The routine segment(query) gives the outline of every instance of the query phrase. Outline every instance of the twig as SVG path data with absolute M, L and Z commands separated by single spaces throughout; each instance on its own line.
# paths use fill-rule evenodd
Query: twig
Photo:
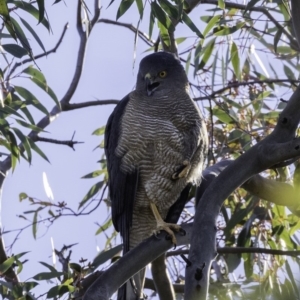
M 300 82 L 299 80 L 283 79 L 267 79 L 265 80 L 259 80 L 243 81 L 241 82 L 237 81 L 233 82 L 229 82 L 227 86 L 224 87 L 217 90 L 210 94 L 205 96 L 199 97 L 194 98 L 195 101 L 204 100 L 210 99 L 215 97 L 220 94 L 224 93 L 225 91 L 230 89 L 232 88 L 236 88 L 241 86 L 245 86 L 249 85 L 258 84 L 262 85 L 263 84 L 282 83 L 286 82 L 289 83 L 298 83 Z
M 81 103 L 66 103 L 62 105 L 62 111 L 67 111 L 84 108 L 93 106 L 104 105 L 108 105 L 115 104 L 115 105 L 119 103 L 119 100 L 113 99 L 108 99 L 106 100 L 101 100 L 89 101 Z
M 52 53 L 55 53 L 61 44 L 62 42 L 69 25 L 67 22 L 58 41 L 54 48 L 43 53 L 33 56 L 33 59 L 32 58 L 29 58 L 25 59 L 22 61 L 14 64 L 10 71 L 6 77 L 7 82 L 11 77 L 11 76 L 15 71 L 18 67 L 22 66 L 27 63 L 32 61 L 34 58 L 34 60 L 47 56 Z
M 260 12 L 264 14 L 267 18 L 273 22 L 275 26 L 283 32 L 288 38 L 295 49 L 299 49 L 299 47 L 296 42 L 292 35 L 277 21 L 275 17 L 274 18 L 268 10 L 268 9 L 263 6 L 251 6 L 253 7 L 248 7 L 248 10 L 252 12 Z M 186 9 L 187 14 L 199 4 L 199 2 L 202 4 L 211 4 L 217 6 L 218 4 L 218 0 L 189 0 L 185 1 L 187 2 L 189 8 Z M 247 6 L 247 5 L 237 3 L 233 2 L 225 1 L 224 0 L 225 8 L 234 8 L 245 11 Z M 298 19 L 298 14 L 297 17 Z
M 298 250 L 284 250 L 270 249 L 255 247 L 218 247 L 217 250 L 218 254 L 234 254 L 251 253 L 255 253 L 264 254 L 288 256 L 296 257 L 300 255 L 300 251 Z M 167 257 L 179 255 L 189 254 L 189 250 L 187 249 L 182 249 L 180 250 L 176 250 L 167 252 L 166 255 Z
M 77 88 L 82 73 L 87 44 L 87 40 L 88 36 L 84 32 L 81 25 L 81 8 L 82 0 L 78 0 L 77 15 L 77 29 L 79 33 L 80 39 L 79 48 L 78 52 L 75 72 L 72 79 L 68 89 L 65 94 L 60 101 L 60 106 L 54 106 L 49 114 L 41 119 L 36 125 L 42 129 L 46 128 L 51 122 L 57 118 L 61 111 L 61 107 L 63 107 L 68 103 L 69 103 Z M 6 174 L 11 167 L 11 157 L 7 157 L 5 160 L 0 163 L 0 190 L 1 188 Z M 34 131 L 31 131 L 28 136 L 34 140 L 38 134 Z M 95 9 L 95 17 L 99 19 L 100 9 Z M 99 0 L 95 0 L 95 8 L 96 8 L 99 3 Z M 93 27 L 92 25 L 89 32 L 89 35 Z
M 71 140 L 68 140 L 62 141 L 54 139 L 41 137 L 40 136 L 36 136 L 35 141 L 45 142 L 50 143 L 64 145 L 66 145 L 73 149 L 75 151 L 74 145 L 84 143 L 84 142 L 73 141 L 74 133 Z
M 152 47 L 155 43 L 155 41 L 151 40 L 148 35 L 134 27 L 132 24 L 119 22 L 118 21 L 114 21 L 109 19 L 100 19 L 99 18 L 98 23 L 103 23 L 115 25 L 127 28 L 133 32 L 136 33 L 138 33 L 139 37 L 148 45 Z

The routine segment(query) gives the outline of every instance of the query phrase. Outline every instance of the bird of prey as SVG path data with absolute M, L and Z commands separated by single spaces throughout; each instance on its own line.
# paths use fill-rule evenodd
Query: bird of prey
M 207 134 L 202 115 L 189 94 L 189 83 L 185 72 L 180 60 L 170 53 L 164 52 L 158 52 L 149 55 L 141 60 L 137 77 L 136 88 L 118 103 L 108 120 L 105 133 L 105 152 L 107 159 L 107 166 L 109 177 L 109 191 L 112 209 L 112 219 L 115 229 L 120 232 L 123 240 L 123 252 L 126 253 L 152 234 L 164 229 L 171 237 L 172 242 L 176 245 L 176 239 L 173 231 L 179 231 L 181 226 L 164 221 L 170 208 L 176 201 L 185 202 L 187 196 L 186 187 L 191 183 L 200 184 L 204 160 L 206 156 L 207 144 Z M 130 300 L 135 299 L 143 299 L 142 289 L 144 277 L 141 271 L 139 276 L 134 276 L 135 282 L 130 283 L 135 286 L 137 295 L 132 297 L 126 289 L 129 285 L 124 283 L 122 293 L 119 289 L 118 299 Z

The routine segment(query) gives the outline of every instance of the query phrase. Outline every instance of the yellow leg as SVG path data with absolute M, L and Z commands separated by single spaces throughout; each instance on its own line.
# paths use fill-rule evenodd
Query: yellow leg
M 164 230 L 170 235 L 172 239 L 172 242 L 175 246 L 177 243 L 176 238 L 174 233 L 173 230 L 178 231 L 180 231 L 181 227 L 179 225 L 171 223 L 166 223 L 162 218 L 154 202 L 150 201 L 150 206 L 157 223 L 157 227 L 153 234 L 155 234 L 160 232 L 160 230 Z

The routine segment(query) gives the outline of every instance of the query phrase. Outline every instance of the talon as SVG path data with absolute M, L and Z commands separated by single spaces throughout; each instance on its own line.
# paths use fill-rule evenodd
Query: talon
M 166 231 L 167 234 L 166 239 L 168 240 L 170 239 L 175 246 L 175 248 L 177 243 L 176 238 L 174 232 L 175 231 L 179 232 L 181 229 L 181 227 L 179 225 L 171 223 L 168 223 L 164 222 L 159 213 L 155 204 L 156 203 L 150 202 L 150 206 L 155 217 L 156 221 L 156 230 L 152 231 L 156 233 L 161 231 L 162 230 Z

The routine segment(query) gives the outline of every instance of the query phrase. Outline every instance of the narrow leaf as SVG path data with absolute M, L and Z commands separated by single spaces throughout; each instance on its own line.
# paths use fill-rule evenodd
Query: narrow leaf
M 250 0 L 247 5 L 244 11 L 244 14 L 250 9 L 255 6 L 255 4 L 260 0 Z
M 22 58 L 23 56 L 28 55 L 28 51 L 22 47 L 16 44 L 5 44 L 1 46 L 3 47 L 3 49 L 12 55 L 18 58 Z
M 112 220 L 110 217 L 109 220 L 99 227 L 100 228 L 96 231 L 95 235 L 97 235 L 101 233 L 102 232 L 103 232 L 113 225 Z
M 38 70 L 32 66 L 30 66 L 28 67 L 21 72 L 27 74 L 31 76 L 31 78 L 33 78 L 39 81 L 46 86 L 47 86 L 46 78 L 45 77 L 42 72 Z
M 7 18 L 8 20 L 9 18 L 9 13 L 7 4 L 6 0 L 0 0 L 0 15 L 2 15 L 6 21 Z
M 54 101 L 57 106 L 61 109 L 61 105 L 56 95 L 51 88 L 47 85 L 46 85 L 37 79 L 35 78 L 31 78 L 32 81 L 38 86 L 46 92 Z
M 12 127 L 12 129 L 16 134 L 22 143 L 23 146 L 25 150 L 27 155 L 27 159 L 30 164 L 32 160 L 31 148 L 27 138 L 18 128 Z
M 46 108 L 42 105 L 32 93 L 23 87 L 18 86 L 14 86 L 15 89 L 18 93 L 21 96 L 26 100 L 26 104 L 32 105 L 36 108 L 38 109 L 46 115 L 48 115 L 49 114 Z
M 287 259 L 285 263 L 287 273 L 288 273 L 290 281 L 291 281 L 294 291 L 294 295 L 298 298 L 299 298 L 300 292 L 299 293 L 299 288 L 295 280 L 293 271 L 292 270 L 288 261 Z
M 231 60 L 235 74 L 238 80 L 240 80 L 240 62 L 238 49 L 235 43 L 233 42 L 232 41 L 231 52 Z
M 116 18 L 117 20 L 130 8 L 134 1 L 135 0 L 122 0 L 118 9 Z
M 48 162 L 50 163 L 50 162 L 47 157 L 43 152 L 36 144 L 37 143 L 33 142 L 30 138 L 28 140 L 30 144 L 31 148 L 32 149 L 37 153 Z
M 37 2 L 39 10 L 39 23 L 41 23 L 43 21 L 44 17 L 45 9 L 44 0 L 37 0 Z
M 168 46 L 170 46 L 171 41 L 170 38 L 169 33 L 166 27 L 159 21 L 156 23 L 158 23 L 158 27 L 160 30 L 160 38 L 163 42 L 165 44 Z
M 143 17 L 143 14 L 144 10 L 143 1 L 141 0 L 137 0 L 135 1 L 140 15 L 140 19 L 144 18 Z
M 54 272 L 43 272 L 36 274 L 33 278 L 33 279 L 41 281 L 39 280 L 49 280 L 54 278 L 58 278 L 63 275 L 65 274 L 62 272 L 56 271 L 52 271 Z
M 108 171 L 106 170 L 98 170 L 93 172 L 92 172 L 80 178 L 83 178 L 81 179 L 93 178 L 97 177 L 101 175 L 106 172 Z
M 28 128 L 36 132 L 40 132 L 43 131 L 43 132 L 45 131 L 41 128 L 35 125 L 27 123 L 21 120 L 15 119 L 17 120 L 15 121 L 24 127 Z
M 203 53 L 202 59 L 197 69 L 198 70 L 203 68 L 206 64 L 210 58 L 213 50 L 214 49 L 215 41 L 217 39 L 213 38 L 215 39 L 210 40 L 206 46 L 205 45 L 205 49 Z
M 7 259 L 1 264 L 0 265 L 0 273 L 2 274 L 6 272 L 13 264 L 15 260 L 15 257 L 13 256 Z
M 11 17 L 11 20 L 15 30 L 15 32 L 18 38 L 22 45 L 28 52 L 28 53 L 32 53 L 30 45 L 26 36 L 21 27 L 15 19 Z
M 27 3 L 23 1 L 14 1 L 14 3 L 18 8 L 22 9 L 33 16 L 35 19 L 39 20 L 40 14 L 39 10 L 34 7 L 31 3 Z M 42 24 L 46 27 L 48 31 L 50 30 L 50 26 L 48 20 L 47 22 L 46 18 L 43 18 L 42 22 L 40 23 Z
M 182 15 L 182 19 L 185 24 L 194 32 L 199 36 L 197 37 L 203 38 L 203 36 L 199 29 L 196 26 L 185 12 L 183 11 Z
M 117 246 L 106 251 L 104 251 L 98 254 L 94 259 L 92 263 L 92 265 L 96 268 L 98 267 L 109 260 L 110 259 L 111 259 L 116 255 L 122 251 L 122 245 L 117 245 Z
M 17 112 L 16 110 L 11 107 L 7 105 L 4 107 L 0 108 L 0 111 L 6 114 L 8 115 L 6 116 L 13 115 L 20 117 L 22 119 L 24 119 L 22 115 Z
M 88 192 L 84 197 L 83 199 L 79 204 L 79 208 L 80 208 L 90 199 L 96 194 L 100 191 L 104 183 L 104 181 L 99 181 L 101 182 L 97 182 L 96 184 L 92 186 Z
M 36 239 L 37 227 L 37 219 L 39 210 L 36 210 L 34 214 L 32 225 L 32 230 L 34 239 Z
M 34 120 L 31 114 L 26 106 L 25 106 L 21 108 L 21 110 L 30 122 L 31 124 L 35 124 Z
M 218 0 L 218 7 L 221 9 L 225 9 L 225 1 L 223 0 Z
M 53 272 L 57 272 L 57 271 L 53 266 L 41 261 L 39 261 L 39 263 L 46 267 L 53 273 Z
M 169 1 L 165 0 L 158 0 L 160 4 L 163 9 L 169 16 L 170 17 L 174 19 L 174 20 L 178 20 L 179 18 L 178 12 L 178 8 L 177 7 L 172 5 Z
M 151 39 L 153 31 L 153 27 L 155 22 L 155 17 L 151 6 L 151 11 L 149 21 L 149 38 Z
M 203 36 L 206 37 L 206 36 L 214 26 L 216 23 L 220 21 L 221 17 L 220 15 L 215 15 L 217 16 L 212 17 L 206 26 L 203 32 Z
M 27 21 L 20 17 L 20 19 L 23 24 L 26 28 L 32 35 L 37 42 L 44 52 L 46 52 L 45 48 L 41 40 L 34 30 Z
M 156 2 L 152 2 L 151 5 L 152 10 L 154 14 L 157 19 L 167 30 L 174 31 L 175 28 L 174 27 L 172 23 L 172 22 L 169 17 L 164 11 Z

